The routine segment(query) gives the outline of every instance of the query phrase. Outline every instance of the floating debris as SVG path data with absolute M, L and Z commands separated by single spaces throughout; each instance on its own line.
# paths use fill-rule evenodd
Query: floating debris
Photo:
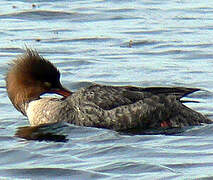
M 131 48 L 133 44 L 133 40 L 130 40 L 129 43 L 129 47 Z

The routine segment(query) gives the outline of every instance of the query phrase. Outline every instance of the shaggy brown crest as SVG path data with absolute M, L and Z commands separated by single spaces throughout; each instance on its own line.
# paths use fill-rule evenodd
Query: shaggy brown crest
M 60 82 L 60 74 L 56 67 L 50 62 L 46 60 L 41 56 L 37 52 L 27 48 L 25 55 L 20 56 L 11 63 L 9 70 L 6 77 L 6 83 L 8 95 L 13 104 L 18 110 L 23 112 L 21 109 L 21 105 L 34 99 L 38 99 L 41 94 L 48 93 L 56 93 L 65 96 L 71 95 L 69 91 L 63 88 Z

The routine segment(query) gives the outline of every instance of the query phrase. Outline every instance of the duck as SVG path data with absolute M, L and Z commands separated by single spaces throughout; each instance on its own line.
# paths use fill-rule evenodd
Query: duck
M 182 98 L 201 89 L 196 88 L 176 87 L 149 87 L 127 86 L 118 86 L 97 84 L 93 84 L 73 92 L 62 86 L 60 79 L 60 72 L 51 62 L 39 55 L 37 51 L 27 48 L 24 54 L 20 55 L 10 63 L 6 77 L 6 87 L 8 96 L 15 108 L 28 118 L 31 126 L 36 126 L 61 122 L 71 123 L 72 125 L 111 129 L 117 131 L 123 131 L 133 129 L 166 128 L 191 126 L 212 123 L 212 120 L 208 118 L 204 115 L 191 109 L 185 105 L 185 102 Z M 57 94 L 62 97 L 43 97 L 44 94 Z

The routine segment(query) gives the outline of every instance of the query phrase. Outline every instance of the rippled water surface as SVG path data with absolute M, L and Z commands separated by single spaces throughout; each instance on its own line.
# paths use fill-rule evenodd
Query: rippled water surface
M 60 70 L 62 74 L 62 83 L 71 90 L 86 86 L 92 82 L 117 85 L 158 86 L 178 86 L 197 87 L 205 90 L 190 96 L 201 103 L 189 103 L 188 106 L 212 118 L 213 98 L 213 1 L 159 0 L 98 0 L 85 1 L 47 0 L 43 1 L 37 0 L 32 1 L 24 0 L 1 0 L 0 5 L 0 135 L 0 178 L 13 179 L 69 179 L 188 179 L 213 179 L 213 125 L 190 128 L 181 133 L 169 135 L 136 135 L 124 134 L 108 130 L 71 126 L 60 127 L 60 133 L 66 134 L 66 142 L 59 142 L 24 140 L 15 136 L 18 127 L 29 126 L 28 120 L 15 110 L 7 97 L 4 78 L 7 71 L 8 63 L 18 55 L 24 52 L 25 46 L 36 49 L 39 53 L 53 62 Z

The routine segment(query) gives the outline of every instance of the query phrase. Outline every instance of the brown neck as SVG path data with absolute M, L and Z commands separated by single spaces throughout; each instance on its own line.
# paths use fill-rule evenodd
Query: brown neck
M 11 91 L 12 90 L 8 89 L 8 95 L 11 101 L 16 109 L 21 112 L 25 115 L 26 115 L 25 110 L 25 106 L 30 102 L 33 100 L 38 99 L 40 95 L 40 92 L 34 88 L 26 87 L 28 88 L 24 87 L 26 88 L 21 88 L 19 89 L 18 87 L 14 89 Z

